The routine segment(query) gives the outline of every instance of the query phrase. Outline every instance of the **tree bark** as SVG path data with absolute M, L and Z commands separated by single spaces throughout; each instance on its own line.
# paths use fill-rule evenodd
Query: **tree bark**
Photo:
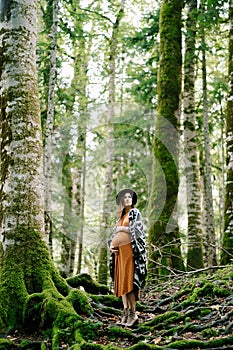
M 204 137 L 204 158 L 205 162 L 203 167 L 204 171 L 203 178 L 204 192 L 203 190 L 204 198 L 203 202 L 204 206 L 204 226 L 205 230 L 204 241 L 204 257 L 206 266 L 211 266 L 217 264 L 216 253 L 216 242 L 214 220 L 213 197 L 212 192 L 212 188 L 211 173 L 212 175 L 211 166 L 210 141 L 209 120 L 207 92 L 207 83 L 206 60 L 206 55 L 205 30 L 202 26 L 201 41 L 202 65 L 203 103 L 203 115 Z M 202 11 L 204 11 L 204 7 L 201 5 Z
M 58 0 L 53 0 L 53 21 L 51 30 L 51 34 L 52 40 L 51 39 L 50 60 L 49 87 L 48 96 L 48 107 L 46 125 L 45 136 L 44 159 L 44 168 L 45 188 L 44 192 L 45 202 L 45 233 L 47 242 L 49 245 L 51 257 L 53 253 L 52 250 L 52 229 L 51 206 L 52 184 L 52 141 L 53 137 L 54 117 L 54 103 L 55 95 L 56 73 L 56 66 L 57 44 L 57 37 L 58 15 Z
M 118 13 L 114 25 L 113 23 L 112 34 L 110 41 L 109 58 L 109 95 L 107 117 L 107 125 L 106 148 L 106 158 L 105 181 L 104 189 L 103 210 L 100 229 L 101 233 L 100 242 L 99 265 L 98 278 L 99 283 L 107 284 L 108 276 L 108 252 L 107 241 L 109 237 L 111 232 L 110 219 L 112 212 L 111 202 L 112 198 L 112 187 L 113 165 L 114 146 L 113 137 L 113 123 L 115 112 L 115 82 L 116 68 L 118 31 L 119 31 L 120 22 L 124 15 L 124 10 L 125 0 L 121 2 L 120 9 Z
M 185 48 L 184 69 L 184 90 L 183 95 L 184 117 L 184 138 L 185 160 L 186 189 L 187 197 L 188 227 L 188 240 L 187 263 L 187 268 L 192 269 L 203 268 L 202 236 L 203 234 L 202 229 L 201 206 L 201 195 L 200 188 L 199 169 L 197 147 L 197 140 L 195 126 L 195 78 L 196 56 L 196 32 L 197 10 L 197 1 L 189 1 L 186 24 Z
M 183 261 L 181 256 L 179 230 L 177 224 L 177 210 L 176 206 L 179 186 L 179 167 L 178 163 L 179 149 L 180 115 L 181 68 L 182 63 L 181 48 L 181 19 L 182 1 L 177 0 L 175 1 L 163 1 L 161 6 L 160 19 L 160 60 L 158 76 L 158 108 L 155 123 L 155 134 L 152 189 L 149 206 L 150 227 L 149 232 L 149 243 L 150 245 L 148 271 L 151 278 L 156 271 L 162 274 L 167 274 L 166 266 L 181 270 L 184 269 Z M 161 268 L 157 269 L 157 262 L 159 260 L 165 268 Z
M 1 1 L 1 10 L 0 17 L 1 21 L 0 38 L 1 47 L 0 62 L 0 72 L 1 92 L 0 97 L 1 115 L 1 183 L 0 250 L 0 328 L 1 332 L 28 327 L 37 330 L 43 324 L 51 325 L 54 349 L 58 347 L 59 337 L 59 328 L 65 325 L 68 319 L 75 323 L 79 318 L 72 305 L 65 298 L 68 294 L 69 288 L 66 282 L 61 277 L 53 265 L 45 239 L 44 230 L 43 170 L 42 141 L 36 66 L 36 38 L 37 30 L 36 26 L 37 0 Z M 37 305 L 35 315 L 34 308 L 36 303 Z M 77 338 L 79 331 L 73 338 Z
M 32 262 L 36 262 L 40 255 L 36 246 L 39 241 L 39 250 L 46 251 L 42 261 L 49 260 L 47 252 L 41 240 L 44 235 L 43 189 L 42 182 L 43 169 L 39 101 L 38 93 L 35 49 L 36 45 L 36 16 L 37 0 L 15 2 L 1 1 L 1 44 L 0 65 L 1 87 L 1 162 L 1 214 L 0 218 L 1 230 L 0 237 L 2 251 L 1 258 L 1 266 L 0 305 L 4 307 L 4 314 L 0 306 L 0 324 L 10 324 L 16 322 L 16 317 L 22 310 L 27 293 L 41 287 L 41 276 L 35 276 L 31 266 Z M 35 253 L 35 249 L 37 249 L 37 257 Z
M 228 88 L 229 86 L 227 105 L 226 135 L 227 144 L 226 157 L 227 173 L 225 194 L 224 225 L 224 231 L 222 247 L 221 256 L 221 264 L 225 264 L 232 263 L 233 253 L 233 135 L 233 71 L 233 1 L 231 0 L 229 2 L 229 46 L 228 69 L 228 77 L 229 81 Z

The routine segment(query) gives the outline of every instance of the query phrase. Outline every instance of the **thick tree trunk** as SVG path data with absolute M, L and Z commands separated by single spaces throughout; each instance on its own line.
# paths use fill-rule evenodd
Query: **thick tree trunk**
M 184 138 L 185 160 L 185 171 L 186 179 L 187 201 L 188 223 L 188 241 L 187 264 L 187 269 L 197 269 L 203 267 L 202 236 L 201 199 L 199 171 L 197 152 L 197 140 L 195 126 L 195 77 L 196 55 L 196 32 L 197 10 L 197 1 L 192 1 L 188 6 L 188 10 L 186 24 L 185 48 L 184 71 L 184 90 L 183 95 L 184 117 Z
M 177 224 L 177 210 L 176 206 L 179 186 L 179 167 L 178 163 L 179 145 L 180 102 L 181 80 L 181 66 L 182 62 L 181 49 L 181 19 L 182 1 L 178 0 L 172 2 L 168 1 L 162 1 L 160 17 L 160 63 L 158 77 L 158 112 L 156 118 L 154 152 L 153 178 L 149 209 L 150 222 L 149 237 L 150 248 L 149 257 L 149 275 L 153 276 L 159 263 L 165 267 L 158 270 L 163 274 L 169 273 L 166 270 L 172 268 L 183 270 L 184 268 L 183 261 L 181 256 L 179 232 Z
M 227 106 L 226 136 L 227 142 L 227 153 L 226 155 L 227 171 L 225 202 L 224 232 L 223 241 L 221 256 L 221 263 L 223 264 L 232 263 L 233 255 L 233 1 L 230 0 L 229 5 L 229 45 L 228 72 L 229 86 Z
M 39 105 L 35 51 L 36 39 L 36 9 L 37 1 L 27 1 L 14 2 L 1 1 L 1 46 L 0 65 L 1 87 L 1 179 L 1 244 L 2 248 L 0 298 L 0 324 L 13 324 L 17 321 L 24 304 L 27 293 L 41 289 L 41 276 L 36 276 L 31 265 L 41 258 L 35 254 L 35 247 L 39 242 L 39 250 L 45 250 L 45 255 L 41 257 L 44 262 L 49 261 L 48 254 L 41 240 L 44 235 L 44 221 L 42 175 L 43 171 L 42 162 L 42 148 Z M 5 306 L 3 312 L 1 306 Z
M 44 235 L 44 202 L 43 197 L 44 189 L 42 184 L 43 166 L 41 126 L 37 81 L 36 60 L 36 24 L 37 0 L 9 1 L 1 1 L 0 58 L 0 71 L 1 93 L 0 97 L 1 115 L 1 186 L 0 247 L 1 254 L 0 265 L 0 329 L 1 333 L 17 328 L 27 327 L 32 331 L 44 326 L 50 328 L 52 332 L 52 349 L 58 349 L 61 333 L 60 328 L 66 328 L 72 323 L 72 339 L 80 343 L 82 341 L 77 322 L 80 318 L 72 306 L 76 292 L 72 291 L 72 299 L 69 293 L 69 287 L 56 270 L 51 259 Z

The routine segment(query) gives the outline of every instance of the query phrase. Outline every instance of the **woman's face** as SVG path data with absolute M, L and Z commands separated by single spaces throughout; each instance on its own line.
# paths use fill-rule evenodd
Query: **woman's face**
M 132 206 L 132 197 L 130 193 L 126 193 L 124 196 L 124 206 Z

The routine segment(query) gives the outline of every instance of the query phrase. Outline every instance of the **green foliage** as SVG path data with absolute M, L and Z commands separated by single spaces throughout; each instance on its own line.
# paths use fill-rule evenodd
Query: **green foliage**
M 141 65 L 132 58 L 130 64 L 127 68 L 127 73 L 130 79 L 134 82 L 131 87 L 126 90 L 136 97 L 134 98 L 137 102 L 150 108 L 155 108 L 157 98 L 156 94 L 157 78 L 158 71 L 157 66 L 159 59 L 159 51 L 157 43 L 157 38 L 159 31 L 159 10 L 155 13 L 150 13 L 144 16 L 145 25 L 137 31 L 125 41 L 126 49 L 127 52 L 129 48 L 133 48 L 133 52 L 136 57 L 140 53 L 141 56 L 146 55 Z

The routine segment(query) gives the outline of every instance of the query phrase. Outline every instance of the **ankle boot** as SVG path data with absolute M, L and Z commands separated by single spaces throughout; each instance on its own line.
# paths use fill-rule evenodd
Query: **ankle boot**
M 131 309 L 129 309 L 127 323 L 126 322 L 126 327 L 131 327 L 137 323 L 138 323 L 138 316 L 136 314 L 135 310 Z
M 117 321 L 117 324 L 122 325 L 126 325 L 128 318 L 128 310 L 130 309 L 124 308 L 122 312 L 121 319 L 118 323 Z

